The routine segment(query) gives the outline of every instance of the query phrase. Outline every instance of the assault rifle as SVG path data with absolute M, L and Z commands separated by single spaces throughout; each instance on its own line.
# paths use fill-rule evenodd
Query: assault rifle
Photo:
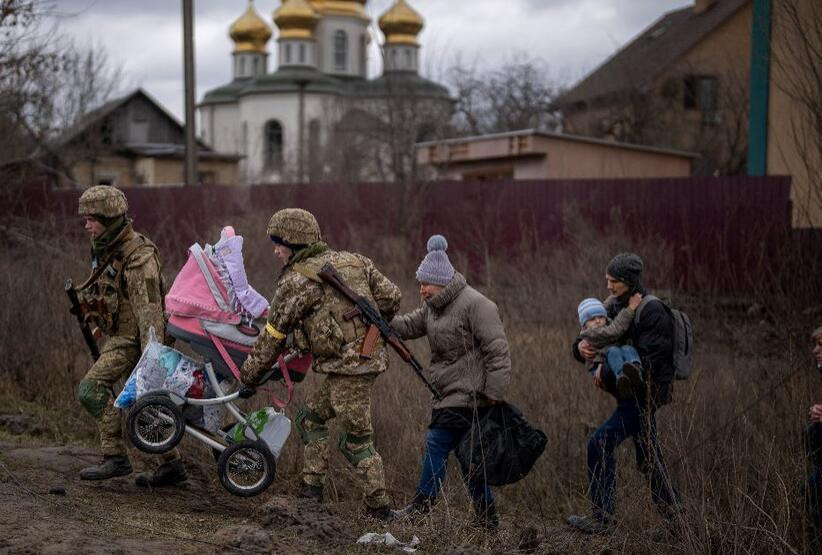
M 368 300 L 351 289 L 331 264 L 327 262 L 316 275 L 335 289 L 354 304 L 355 308 L 344 315 L 346 321 L 359 316 L 368 328 L 360 354 L 364 358 L 370 358 L 378 337 L 382 336 L 385 340 L 406 363 L 408 363 L 436 399 L 441 401 L 442 395 L 423 373 L 423 368 L 391 326 L 382 316 L 378 309 L 374 308 Z
M 79 323 L 85 342 L 95 362 L 99 359 L 100 355 L 99 349 L 90 326 L 84 319 L 84 312 L 78 298 L 71 279 L 67 279 L 64 285 L 66 293 L 71 303 L 70 313 L 75 315 Z

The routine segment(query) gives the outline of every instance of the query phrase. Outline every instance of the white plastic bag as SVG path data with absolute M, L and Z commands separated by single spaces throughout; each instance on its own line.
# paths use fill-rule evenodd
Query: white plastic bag
M 149 339 L 143 352 L 138 362 L 127 381 L 123 390 L 114 402 L 114 406 L 121 409 L 129 407 L 140 397 L 148 391 L 156 389 L 161 389 L 166 377 L 166 372 L 160 361 L 161 348 L 165 347 L 157 340 L 155 331 L 152 326 L 149 331 Z
M 122 409 L 130 407 L 138 399 L 148 392 L 156 390 L 166 390 L 184 396 L 195 380 L 194 371 L 202 370 L 203 366 L 180 352 L 157 341 L 156 334 L 153 327 L 149 330 L 149 339 L 143 352 L 138 362 L 120 394 L 115 401 L 114 406 Z

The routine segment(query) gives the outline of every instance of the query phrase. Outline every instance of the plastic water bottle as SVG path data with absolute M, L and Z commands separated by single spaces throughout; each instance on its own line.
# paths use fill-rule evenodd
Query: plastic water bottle
M 228 434 L 232 440 L 238 442 L 246 439 L 255 440 L 254 431 L 268 447 L 275 458 L 279 457 L 281 450 L 291 431 L 291 420 L 282 412 L 278 411 L 270 406 L 247 415 L 247 420 L 250 428 L 241 423 L 237 423 Z

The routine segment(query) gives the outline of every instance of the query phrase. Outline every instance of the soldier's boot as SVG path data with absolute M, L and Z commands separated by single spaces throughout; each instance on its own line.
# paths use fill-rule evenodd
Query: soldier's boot
M 474 512 L 474 516 L 471 523 L 472 527 L 484 529 L 490 532 L 496 532 L 499 526 L 499 522 L 494 500 L 489 502 L 484 499 L 473 501 Z
M 432 498 L 418 491 L 408 505 L 401 509 L 392 511 L 392 517 L 395 519 L 404 519 L 420 517 L 429 513 L 432 507 L 435 502 L 435 498 Z
M 302 483 L 301 487 L 298 493 L 298 497 L 311 500 L 321 503 L 323 499 L 323 488 L 320 486 L 316 486 L 304 483 Z
M 142 487 L 160 487 L 177 485 L 187 480 L 187 474 L 181 459 L 174 459 L 174 460 L 163 463 L 154 472 L 146 472 L 138 474 L 135 478 L 135 485 Z
M 124 476 L 132 473 L 133 469 L 127 456 L 119 455 L 114 456 L 105 455 L 101 464 L 85 468 L 80 471 L 80 478 L 83 480 L 104 480 L 116 477 Z

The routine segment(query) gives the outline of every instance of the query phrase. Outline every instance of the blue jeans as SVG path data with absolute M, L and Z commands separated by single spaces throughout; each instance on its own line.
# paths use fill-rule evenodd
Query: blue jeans
M 606 362 L 611 369 L 614 375 L 618 376 L 622 374 L 622 369 L 625 363 L 631 362 L 637 364 L 641 369 L 641 363 L 640 358 L 635 348 L 629 345 L 615 346 L 611 347 L 606 350 Z
M 631 438 L 634 442 L 637 464 L 640 470 L 650 482 L 652 499 L 662 514 L 667 515 L 679 505 L 679 497 L 664 463 L 656 435 L 655 415 L 653 411 L 649 413 L 638 405 L 635 400 L 620 400 L 614 413 L 590 438 L 587 449 L 587 461 L 591 500 L 594 515 L 600 518 L 610 519 L 615 513 L 616 465 L 614 451 L 626 439 Z
M 417 490 L 419 494 L 433 501 L 438 495 L 445 477 L 447 461 L 450 454 L 457 446 L 467 430 L 461 429 L 437 428 L 429 428 L 426 437 L 426 443 L 421 474 Z M 482 502 L 489 504 L 493 502 L 492 490 L 481 477 L 467 477 L 463 471 L 463 477 L 472 499 L 475 503 Z

